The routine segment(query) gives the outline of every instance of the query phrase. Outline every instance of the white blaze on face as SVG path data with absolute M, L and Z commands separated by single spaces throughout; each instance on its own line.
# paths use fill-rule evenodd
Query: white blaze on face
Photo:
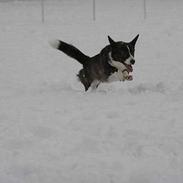
M 129 58 L 128 58 L 123 62 L 129 65 L 131 65 L 131 60 L 134 60 L 134 58 L 131 53 L 129 47 L 127 45 L 127 47 L 129 54 Z
M 123 71 L 127 69 L 125 65 L 123 63 L 113 60 L 112 55 L 111 57 L 111 52 L 109 52 L 109 56 L 110 60 L 109 64 L 114 67 L 118 69 L 119 70 Z
M 110 61 L 110 65 L 111 65 L 116 68 L 122 71 L 126 70 L 127 69 L 125 65 L 121 62 L 114 60 L 113 59 L 110 51 L 109 55 Z M 124 62 L 125 64 L 130 65 L 131 65 L 131 60 L 134 60 L 134 57 L 132 55 L 128 46 L 126 46 L 128 50 L 129 56 Z

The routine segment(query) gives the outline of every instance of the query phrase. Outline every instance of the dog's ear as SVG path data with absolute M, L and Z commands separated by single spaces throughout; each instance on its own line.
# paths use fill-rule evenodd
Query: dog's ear
M 112 46 L 115 42 L 109 35 L 108 37 L 109 42 Z
M 137 40 L 139 36 L 139 33 L 130 43 L 131 45 L 135 46 Z

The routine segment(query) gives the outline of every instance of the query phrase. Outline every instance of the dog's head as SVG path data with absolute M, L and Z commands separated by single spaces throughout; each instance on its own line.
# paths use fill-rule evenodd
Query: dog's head
M 133 66 L 135 63 L 134 55 L 135 51 L 135 45 L 137 40 L 139 36 L 138 34 L 132 41 L 128 43 L 120 41 L 118 42 L 114 41 L 109 35 L 108 38 L 111 48 L 111 52 L 109 53 L 110 61 L 109 61 L 111 65 L 115 67 L 120 70 L 127 70 L 128 72 L 132 72 L 133 70 L 132 64 Z

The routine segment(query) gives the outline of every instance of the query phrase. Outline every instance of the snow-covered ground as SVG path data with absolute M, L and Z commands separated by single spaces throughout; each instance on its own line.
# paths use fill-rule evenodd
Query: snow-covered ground
M 147 0 L 147 17 L 144 21 L 143 8 L 143 1 L 127 0 L 96 0 L 96 22 L 92 21 L 92 1 L 80 0 L 67 0 L 59 1 L 45 1 L 45 24 L 41 23 L 41 5 L 36 1 L 25 2 L 21 1 L 0 2 L 0 183 L 183 183 L 183 62 L 182 58 L 183 38 L 183 2 L 177 0 L 157 1 Z M 75 45 L 89 55 L 97 54 L 107 43 L 107 34 L 116 40 L 129 41 L 139 33 L 140 35 L 136 49 L 136 64 L 134 68 L 134 80 L 130 82 L 119 82 L 101 85 L 96 92 L 84 92 L 83 86 L 77 82 L 75 75 L 81 66 L 75 61 L 49 46 L 48 41 L 52 39 L 59 38 Z

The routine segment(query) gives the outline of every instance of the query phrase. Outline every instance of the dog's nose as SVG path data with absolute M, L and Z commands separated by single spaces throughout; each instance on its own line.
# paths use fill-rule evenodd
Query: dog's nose
M 135 64 L 135 60 L 133 58 L 130 62 L 132 65 Z

